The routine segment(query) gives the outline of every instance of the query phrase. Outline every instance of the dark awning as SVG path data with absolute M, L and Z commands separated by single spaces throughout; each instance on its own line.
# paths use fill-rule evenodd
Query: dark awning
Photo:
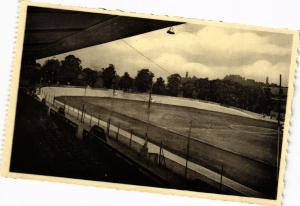
M 168 27 L 181 24 L 184 22 L 179 22 L 159 20 L 114 15 L 90 13 L 67 10 L 62 10 L 37 7 L 28 7 L 26 26 L 24 43 L 23 58 L 28 59 L 38 59 L 71 51 L 87 47 L 101 44 L 128 37 Z

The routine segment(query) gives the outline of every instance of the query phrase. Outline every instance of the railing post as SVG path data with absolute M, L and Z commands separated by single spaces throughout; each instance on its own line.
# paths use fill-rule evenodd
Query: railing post
M 132 140 L 133 130 L 131 129 L 130 133 L 129 146 L 131 149 Z
M 55 96 L 54 94 L 53 101 L 53 107 L 56 108 L 55 101 Z
M 187 147 L 186 158 L 185 173 L 185 175 L 184 173 L 186 179 L 187 179 L 188 173 L 188 161 L 189 157 L 190 141 L 191 133 L 192 125 L 192 121 L 191 119 L 190 124 L 189 131 L 187 139 Z
M 162 147 L 162 141 L 161 141 L 159 153 L 158 160 L 158 164 L 160 167 L 161 163 L 161 159 Z
M 220 187 L 219 188 L 220 192 L 222 192 L 222 188 L 223 174 L 223 163 L 221 166 L 220 182 Z
M 120 124 L 119 122 L 118 127 L 116 137 L 117 142 L 118 141 L 119 133 Z
M 90 126 L 92 126 L 92 117 L 93 113 L 91 113 L 90 118 Z
M 85 123 L 86 110 L 87 109 L 84 109 L 83 114 L 83 123 Z
M 85 123 L 84 122 L 84 115 L 85 105 L 83 103 L 82 107 L 82 111 L 81 122 Z
M 107 134 L 109 137 L 110 127 L 110 120 L 111 122 L 110 117 L 107 123 Z

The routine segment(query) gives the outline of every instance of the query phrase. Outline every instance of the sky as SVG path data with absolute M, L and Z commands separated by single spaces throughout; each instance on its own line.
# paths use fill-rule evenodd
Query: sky
M 258 81 L 265 82 L 267 75 L 270 83 L 279 83 L 279 74 L 282 74 L 282 81 L 284 86 L 288 85 L 288 78 L 292 49 L 292 35 L 286 34 L 249 30 L 231 28 L 218 26 L 193 24 L 188 23 L 173 27 L 175 34 L 173 35 L 167 34 L 168 27 L 166 28 L 127 38 L 54 56 L 61 61 L 67 55 L 72 54 L 81 59 L 83 68 L 88 67 L 92 69 L 99 70 L 108 66 L 108 64 L 114 64 L 118 74 L 122 76 L 124 72 L 128 72 L 132 77 L 136 76 L 138 70 L 145 68 L 149 69 L 154 73 L 155 78 L 162 77 L 165 79 L 172 73 L 178 73 L 184 77 L 187 71 L 190 76 L 195 76 L 199 78 L 220 79 L 229 74 L 237 74 Z M 48 59 L 53 57 L 37 60 L 42 64 Z

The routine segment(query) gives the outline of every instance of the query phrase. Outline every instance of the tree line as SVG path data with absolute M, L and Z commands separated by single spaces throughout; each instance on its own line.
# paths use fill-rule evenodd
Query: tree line
M 23 65 L 21 72 L 21 80 L 27 79 L 31 83 L 54 84 L 85 86 L 97 88 L 119 89 L 128 92 L 151 92 L 154 94 L 172 96 L 177 96 L 202 100 L 216 102 L 226 106 L 232 106 L 255 112 L 269 115 L 271 110 L 276 107 L 276 103 L 272 98 L 272 94 L 270 89 L 270 85 L 241 77 L 237 75 L 228 75 L 221 79 L 210 80 L 207 78 L 202 78 L 183 76 L 177 73 L 168 75 L 167 82 L 161 77 L 154 79 L 155 75 L 149 69 L 145 68 L 139 70 L 134 78 L 127 72 L 121 75 L 117 74 L 115 66 L 111 63 L 107 67 L 97 71 L 90 68 L 83 68 L 81 64 L 81 60 L 73 55 L 68 55 L 61 61 L 54 59 L 49 59 L 42 66 L 34 62 L 35 66 Z

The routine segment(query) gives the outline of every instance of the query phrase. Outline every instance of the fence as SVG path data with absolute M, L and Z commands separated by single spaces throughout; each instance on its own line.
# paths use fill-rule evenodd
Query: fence
M 188 138 L 187 137 L 154 125 L 149 124 L 125 115 L 111 111 L 102 111 L 102 113 L 94 113 L 96 106 L 88 104 L 81 106 L 69 104 L 73 106 L 66 105 L 59 101 L 51 101 L 57 107 L 64 107 L 66 113 L 71 115 L 78 120 L 91 126 L 98 125 L 106 129 L 110 137 L 138 152 L 142 150 L 145 143 L 146 134 L 148 141 L 148 150 L 150 161 L 158 163 L 162 156 L 161 153 L 163 150 L 164 163 L 165 167 L 182 176 L 186 176 L 186 178 L 192 180 L 201 179 L 209 182 L 216 187 L 221 184 L 221 190 L 227 190 L 238 191 L 244 195 L 257 196 L 269 195 L 275 192 L 270 190 L 277 183 L 274 180 L 276 173 L 276 168 L 266 164 L 217 147 L 195 139 L 190 138 L 189 154 L 187 155 Z
M 168 130 L 119 113 L 103 109 L 99 111 L 96 105 L 88 104 L 79 106 L 68 102 L 69 106 L 59 101 L 55 101 L 54 95 L 49 95 L 42 89 L 42 94 L 46 100 L 57 107 L 61 106 L 65 107 L 65 112 L 73 116 L 78 120 L 91 126 L 95 124 L 107 129 L 109 135 L 121 143 L 129 146 L 136 151 L 141 151 L 145 142 L 146 136 L 148 141 L 148 151 L 152 161 L 156 161 L 162 146 L 167 167 L 181 176 L 186 176 L 187 179 L 208 179 L 218 184 L 221 180 L 221 176 L 225 175 L 222 182 L 224 188 L 228 187 L 249 196 L 261 196 L 263 194 L 267 196 L 273 196 L 276 192 L 276 167 L 234 152 L 225 150 L 204 142 L 199 141 L 198 139 L 190 138 L 190 145 L 188 150 L 188 137 Z

